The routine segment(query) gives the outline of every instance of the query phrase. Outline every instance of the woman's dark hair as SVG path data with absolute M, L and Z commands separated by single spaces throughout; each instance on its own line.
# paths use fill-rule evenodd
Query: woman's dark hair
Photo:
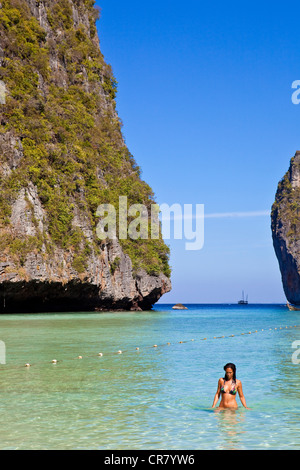
M 235 364 L 231 363 L 227 363 L 224 367 L 224 368 L 225 373 L 224 380 L 226 380 L 226 370 L 227 368 L 231 368 L 233 372 L 233 379 L 232 379 L 235 383 L 236 381 L 236 368 Z

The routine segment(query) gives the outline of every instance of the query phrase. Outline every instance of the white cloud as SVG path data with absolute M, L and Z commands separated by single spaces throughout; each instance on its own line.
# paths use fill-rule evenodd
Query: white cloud
M 205 218 L 228 218 L 239 217 L 237 218 L 246 217 L 251 217 L 266 216 L 270 216 L 270 211 L 268 210 L 264 210 L 260 211 L 255 211 L 241 212 L 213 213 L 209 214 L 205 214 Z
M 271 214 L 269 210 L 261 210 L 259 211 L 236 212 L 207 213 L 206 214 L 204 210 L 204 219 L 213 218 L 242 218 L 268 216 Z M 183 210 L 181 214 L 171 214 L 164 217 L 163 215 L 161 218 L 163 220 L 189 220 L 191 219 L 202 218 L 192 213 L 186 213 L 185 214 Z

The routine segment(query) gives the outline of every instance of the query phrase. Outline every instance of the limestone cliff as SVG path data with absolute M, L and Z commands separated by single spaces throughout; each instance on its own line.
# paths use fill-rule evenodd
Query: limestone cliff
M 300 151 L 297 151 L 295 155 L 291 160 L 289 169 L 281 181 L 279 182 L 274 204 L 272 208 L 271 223 L 274 249 L 278 260 L 281 273 L 283 286 L 286 297 L 289 302 L 295 305 L 300 305 Z
M 162 240 L 161 233 L 158 239 L 129 239 L 99 240 L 95 229 L 99 220 L 96 215 L 97 207 L 104 202 L 118 206 L 119 196 L 126 196 L 129 204 L 140 203 L 149 208 L 155 201 L 151 187 L 141 179 L 141 171 L 125 144 L 115 103 L 117 84 L 110 66 L 106 63 L 100 50 L 96 26 L 99 13 L 94 7 L 94 0 L 2 0 L 0 4 L 0 81 L 5 90 L 5 99 L 0 106 L 0 312 L 149 309 L 170 287 L 169 249 Z

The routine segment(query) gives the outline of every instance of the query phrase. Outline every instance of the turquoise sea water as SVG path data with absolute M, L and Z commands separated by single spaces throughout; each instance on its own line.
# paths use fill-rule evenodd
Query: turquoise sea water
M 0 449 L 115 449 L 124 450 L 157 449 L 300 449 L 300 364 L 292 362 L 292 353 L 298 354 L 292 344 L 300 338 L 300 320 L 300 312 L 290 312 L 284 305 L 189 305 L 189 310 L 173 311 L 170 305 L 156 305 L 152 312 L 120 313 L 68 313 L 0 316 L 0 339 L 6 346 L 6 364 L 0 364 Z M 238 398 L 239 407 L 237 411 L 214 412 L 211 408 L 218 380 L 223 374 L 223 367 L 229 361 L 237 365 L 237 378 L 242 381 L 246 401 L 251 410 L 243 408 Z M 30 363 L 31 367 L 25 368 L 24 363 Z M 55 358 L 58 364 L 50 363 Z

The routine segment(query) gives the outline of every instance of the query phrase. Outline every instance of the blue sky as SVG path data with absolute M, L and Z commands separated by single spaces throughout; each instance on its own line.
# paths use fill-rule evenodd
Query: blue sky
M 97 23 L 101 49 L 106 61 L 111 64 L 118 83 L 117 110 L 123 124 L 123 133 L 127 146 L 142 170 L 142 177 L 153 189 L 158 204 L 205 204 L 205 239 L 203 248 L 198 251 L 186 251 L 185 240 L 166 240 L 171 249 L 172 282 L 173 290 L 161 298 L 162 303 L 189 302 L 209 303 L 236 302 L 241 296 L 242 289 L 249 294 L 249 302 L 285 302 L 280 273 L 272 244 L 269 212 L 273 203 L 278 182 L 288 169 L 290 159 L 300 147 L 299 131 L 300 121 L 300 106 L 292 103 L 292 81 L 300 79 L 299 19 L 300 5 L 295 2 L 252 2 L 162 1 L 143 2 L 134 0 L 127 1 L 97 0 L 95 4 L 101 8 L 101 19 Z

